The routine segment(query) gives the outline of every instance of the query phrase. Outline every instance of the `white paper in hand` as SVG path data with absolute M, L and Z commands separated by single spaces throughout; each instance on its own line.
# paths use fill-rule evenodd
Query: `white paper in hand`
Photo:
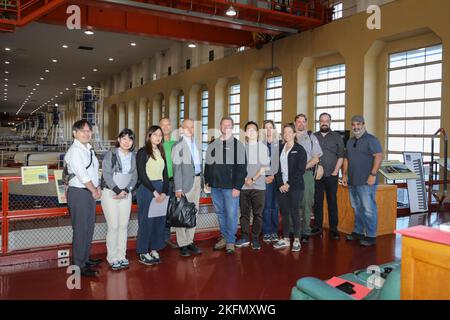
M 150 205 L 148 214 L 148 218 L 158 217 L 162 216 L 166 216 L 169 199 L 167 195 L 164 200 L 162 202 L 158 202 L 157 203 L 156 198 L 153 198 Z

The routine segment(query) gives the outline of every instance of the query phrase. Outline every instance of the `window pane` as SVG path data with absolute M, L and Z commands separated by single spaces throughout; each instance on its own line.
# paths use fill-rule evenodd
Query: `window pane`
M 423 117 L 424 115 L 424 103 L 422 102 L 418 102 L 416 103 L 407 103 L 406 105 L 405 116 L 408 117 Z
M 405 151 L 417 152 L 421 152 L 423 149 L 423 138 L 406 138 L 405 141 Z
M 439 119 L 434 119 L 430 120 L 425 120 L 424 127 L 425 128 L 424 133 L 427 134 L 431 135 L 436 133 L 436 132 L 441 126 L 441 120 Z
M 405 138 L 391 137 L 393 138 L 388 138 L 388 146 L 390 151 L 402 151 L 404 150 Z
M 425 116 L 430 117 L 434 116 L 439 117 L 441 116 L 441 101 L 432 101 L 428 102 L 425 102 Z
M 399 70 L 391 71 L 389 74 L 389 84 L 392 85 L 403 83 L 407 82 L 406 81 L 406 70 L 404 69 Z
M 423 120 L 408 120 L 405 122 L 405 126 L 406 130 L 405 133 L 408 134 L 423 134 L 424 130 L 423 126 L 424 124 Z
M 439 98 L 441 97 L 441 93 L 442 83 L 440 82 L 436 83 L 425 84 L 425 98 L 429 99 L 430 98 Z
M 436 64 L 432 65 L 426 66 L 425 71 L 425 80 L 434 80 L 441 79 L 442 77 L 442 65 L 440 64 Z
M 390 104 L 389 107 L 389 115 L 388 113 L 389 118 L 393 118 L 404 117 L 406 116 L 405 111 L 405 104 L 404 104 L 398 103 L 400 104 Z
M 407 72 L 406 71 L 407 82 L 415 82 L 424 81 L 425 77 L 425 67 L 423 66 L 420 67 L 410 68 L 406 70 Z
M 389 130 L 388 133 L 391 134 L 404 134 L 405 132 L 405 121 L 389 121 L 388 130 Z

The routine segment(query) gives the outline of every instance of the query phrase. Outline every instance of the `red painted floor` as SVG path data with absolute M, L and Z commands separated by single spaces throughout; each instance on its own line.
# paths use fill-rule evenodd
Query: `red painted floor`
M 101 275 L 96 279 L 82 277 L 80 290 L 68 290 L 66 284 L 68 275 L 65 268 L 58 268 L 55 260 L 42 263 L 34 263 L 11 268 L 11 272 L 7 271 L 0 272 L 0 300 L 15 299 L 159 299 L 170 300 L 187 299 L 191 300 L 266 299 L 272 300 L 289 299 L 291 288 L 299 277 L 313 276 L 323 279 L 349 272 L 375 264 L 380 264 L 399 259 L 401 251 L 401 238 L 391 235 L 379 237 L 377 245 L 369 248 L 362 247 L 357 243 L 346 242 L 343 235 L 339 241 L 329 239 L 325 232 L 323 238 L 312 237 L 309 244 L 304 245 L 300 253 L 294 253 L 286 249 L 279 251 L 264 243 L 261 251 L 253 251 L 250 247 L 238 249 L 234 255 L 228 255 L 223 251 L 217 252 L 212 250 L 213 240 L 198 242 L 199 247 L 205 252 L 197 257 L 180 257 L 178 249 L 164 249 L 161 253 L 162 263 L 155 266 L 146 266 L 139 263 L 134 252 L 127 253 L 131 264 L 128 270 L 112 271 L 105 261 L 99 269 Z

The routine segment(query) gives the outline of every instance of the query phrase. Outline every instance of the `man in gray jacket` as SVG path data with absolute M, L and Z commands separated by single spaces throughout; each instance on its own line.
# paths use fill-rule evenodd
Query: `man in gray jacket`
M 201 152 L 194 138 L 194 120 L 190 119 L 185 119 L 182 123 L 183 133 L 183 137 L 178 140 L 174 145 L 172 149 L 173 170 L 175 191 L 176 198 L 180 198 L 184 194 L 189 202 L 194 202 L 198 211 L 201 187 L 201 175 L 202 171 Z M 191 228 L 175 228 L 177 241 L 180 251 L 180 256 L 190 256 L 190 252 L 196 255 L 201 254 L 201 250 L 193 243 L 195 232 L 195 227 Z

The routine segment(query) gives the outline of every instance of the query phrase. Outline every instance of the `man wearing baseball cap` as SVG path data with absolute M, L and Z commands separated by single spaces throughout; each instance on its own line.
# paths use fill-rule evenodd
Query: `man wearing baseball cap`
M 376 191 L 378 182 L 377 173 L 380 167 L 383 157 L 382 148 L 378 139 L 366 131 L 364 117 L 360 115 L 356 115 L 352 117 L 351 126 L 354 136 L 348 140 L 346 147 L 346 152 L 343 165 L 343 170 L 342 185 L 348 186 L 350 195 L 351 204 L 355 212 L 355 223 L 353 233 L 347 236 L 347 241 L 359 240 L 361 245 L 366 246 L 370 246 L 375 245 L 376 241 L 377 227 L 377 206 L 375 200 Z

